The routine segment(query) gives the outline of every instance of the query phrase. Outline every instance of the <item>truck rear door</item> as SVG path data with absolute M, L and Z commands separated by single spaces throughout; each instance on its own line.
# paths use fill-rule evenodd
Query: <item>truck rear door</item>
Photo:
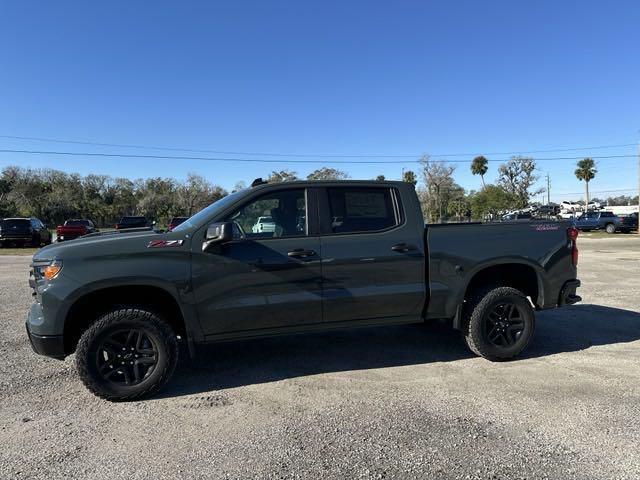
M 378 186 L 328 186 L 319 190 L 319 206 L 320 218 L 323 286 L 322 291 L 323 322 L 383 319 L 386 324 L 394 317 L 400 322 L 420 320 L 425 300 L 425 258 L 421 214 L 417 226 L 415 214 L 407 218 L 399 189 L 391 184 L 382 184 Z M 411 205 L 411 214 L 415 207 L 419 212 L 419 206 Z

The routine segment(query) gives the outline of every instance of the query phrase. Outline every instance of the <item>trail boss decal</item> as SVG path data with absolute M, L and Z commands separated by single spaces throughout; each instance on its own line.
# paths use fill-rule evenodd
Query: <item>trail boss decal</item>
M 184 240 L 179 239 L 181 240 L 153 240 L 148 243 L 147 248 L 158 248 L 173 247 L 177 247 L 183 245 Z
M 557 230 L 559 229 L 559 225 L 555 224 L 540 224 L 536 225 L 531 225 L 531 227 L 535 228 L 536 231 L 546 231 Z

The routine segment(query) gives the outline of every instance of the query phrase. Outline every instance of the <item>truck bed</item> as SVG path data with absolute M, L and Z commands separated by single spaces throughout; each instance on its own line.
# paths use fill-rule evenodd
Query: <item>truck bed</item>
M 457 316 L 464 299 L 464 294 L 478 272 L 491 268 L 494 272 L 500 269 L 500 265 L 516 265 L 504 271 L 504 275 L 513 275 L 516 281 L 535 274 L 538 286 L 535 292 L 530 292 L 531 300 L 537 309 L 556 307 L 559 301 L 559 295 L 566 279 L 576 277 L 576 267 L 572 264 L 570 252 L 571 245 L 567 237 L 567 229 L 573 225 L 568 221 L 528 221 L 522 222 L 434 224 L 425 226 L 425 242 L 428 259 L 427 284 L 429 288 L 429 300 L 426 314 L 427 318 L 452 318 Z

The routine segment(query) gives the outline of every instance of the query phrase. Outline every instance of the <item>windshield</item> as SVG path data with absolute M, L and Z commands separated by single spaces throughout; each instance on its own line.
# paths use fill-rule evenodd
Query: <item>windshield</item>
M 200 224 L 208 218 L 212 217 L 223 210 L 238 199 L 245 195 L 246 190 L 241 190 L 228 195 L 220 199 L 192 216 L 176 227 L 171 231 L 175 232 L 184 231 Z

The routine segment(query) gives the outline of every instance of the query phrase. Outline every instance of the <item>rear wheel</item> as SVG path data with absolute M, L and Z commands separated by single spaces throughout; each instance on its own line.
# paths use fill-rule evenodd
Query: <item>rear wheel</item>
M 504 360 L 517 356 L 525 349 L 533 335 L 535 328 L 535 317 L 533 309 L 527 297 L 520 291 L 510 287 L 499 287 L 477 292 L 470 300 L 467 306 L 467 322 L 465 332 L 465 340 L 469 348 L 478 355 L 491 360 Z
M 168 324 L 153 312 L 137 308 L 119 308 L 102 316 L 86 330 L 80 339 L 76 353 L 76 363 L 79 374 L 86 387 L 97 396 L 113 401 L 131 400 L 149 396 L 158 391 L 168 380 L 174 371 L 178 358 L 178 345 L 176 335 Z
M 605 227 L 605 229 L 608 234 L 612 234 L 615 233 L 616 229 L 615 225 L 612 223 L 608 223 Z

